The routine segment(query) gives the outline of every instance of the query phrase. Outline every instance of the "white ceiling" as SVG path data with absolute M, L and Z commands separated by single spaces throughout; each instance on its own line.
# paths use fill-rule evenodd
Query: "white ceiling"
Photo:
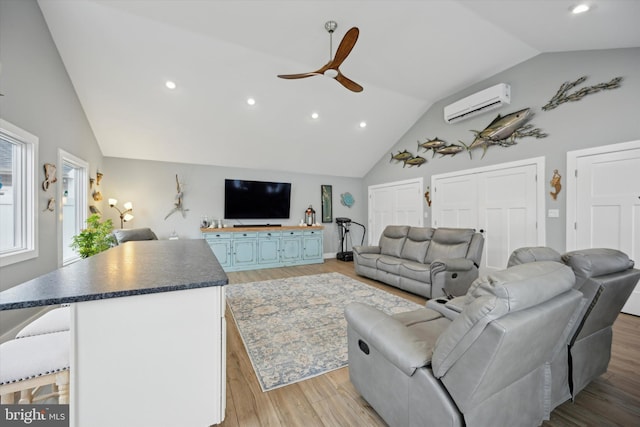
M 578 0 L 358 1 L 66 0 L 39 0 L 40 7 L 100 146 L 105 156 L 356 177 L 363 177 L 434 102 L 542 52 L 629 47 L 640 47 L 640 0 L 593 0 L 594 10 L 579 16 L 572 16 L 567 9 Z M 339 22 L 334 38 L 334 51 L 348 27 L 359 26 L 360 38 L 340 69 L 345 75 L 365 87 L 362 93 L 352 93 L 330 78 L 319 76 L 297 80 L 281 80 L 275 75 L 314 71 L 329 61 L 329 37 L 323 26 L 328 19 Z M 177 89 L 171 91 L 163 86 L 166 79 L 177 82 Z M 248 96 L 257 99 L 254 107 L 246 104 Z M 319 114 L 317 121 L 310 118 L 312 111 Z M 364 119 L 368 127 L 358 127 Z

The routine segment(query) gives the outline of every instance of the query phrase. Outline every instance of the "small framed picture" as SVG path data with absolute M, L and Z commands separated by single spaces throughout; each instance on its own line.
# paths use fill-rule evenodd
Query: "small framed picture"
M 322 217 L 322 223 L 331 223 L 333 219 L 332 216 L 332 185 L 321 185 L 321 195 Z

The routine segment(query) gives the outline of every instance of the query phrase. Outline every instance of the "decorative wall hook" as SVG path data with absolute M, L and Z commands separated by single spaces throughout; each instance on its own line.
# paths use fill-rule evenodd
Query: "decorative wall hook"
M 55 198 L 52 197 L 48 199 L 47 205 L 43 211 L 49 211 L 53 212 L 55 209 Z
M 427 203 L 430 208 L 431 206 L 430 191 L 430 187 L 427 187 L 427 190 L 424 195 Z
M 56 171 L 56 165 L 49 163 L 45 163 L 44 165 L 44 169 L 45 179 L 42 184 L 43 191 L 47 191 L 51 183 L 52 184 L 56 182 L 57 182 Z
M 553 187 L 555 191 L 550 192 L 551 197 L 552 195 L 553 200 L 557 200 L 557 197 L 560 192 L 562 187 L 561 184 L 561 176 L 556 168 L 550 182 L 551 186 Z

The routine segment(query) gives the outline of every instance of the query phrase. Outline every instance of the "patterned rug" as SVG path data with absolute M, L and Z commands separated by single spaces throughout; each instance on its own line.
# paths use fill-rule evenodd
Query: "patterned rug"
M 370 286 L 338 273 L 323 274 L 230 285 L 226 286 L 226 297 L 263 391 L 267 391 L 317 376 L 347 365 L 347 326 L 343 310 L 349 303 L 358 301 L 374 306 L 387 313 L 391 314 L 417 309 L 419 305 Z

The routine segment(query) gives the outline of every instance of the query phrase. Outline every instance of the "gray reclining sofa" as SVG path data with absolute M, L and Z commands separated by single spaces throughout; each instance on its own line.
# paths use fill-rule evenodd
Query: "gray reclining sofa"
M 551 248 L 521 248 L 512 254 L 507 269 L 476 280 L 464 296 L 451 299 L 442 298 L 428 301 L 425 308 L 390 316 L 362 304 L 352 304 L 345 310 L 348 326 L 350 379 L 360 393 L 389 424 L 394 426 L 523 425 L 539 425 L 556 406 L 573 397 L 592 380 L 607 370 L 611 350 L 612 324 L 640 277 L 640 270 L 633 269 L 633 262 L 622 252 L 609 249 L 592 249 L 571 252 L 561 256 Z
M 355 273 L 428 298 L 434 298 L 445 295 L 452 296 L 464 295 L 470 285 L 478 276 L 478 267 L 481 259 L 484 240 L 483 236 L 471 229 L 416 227 L 394 225 L 385 227 L 377 246 L 353 246 Z

